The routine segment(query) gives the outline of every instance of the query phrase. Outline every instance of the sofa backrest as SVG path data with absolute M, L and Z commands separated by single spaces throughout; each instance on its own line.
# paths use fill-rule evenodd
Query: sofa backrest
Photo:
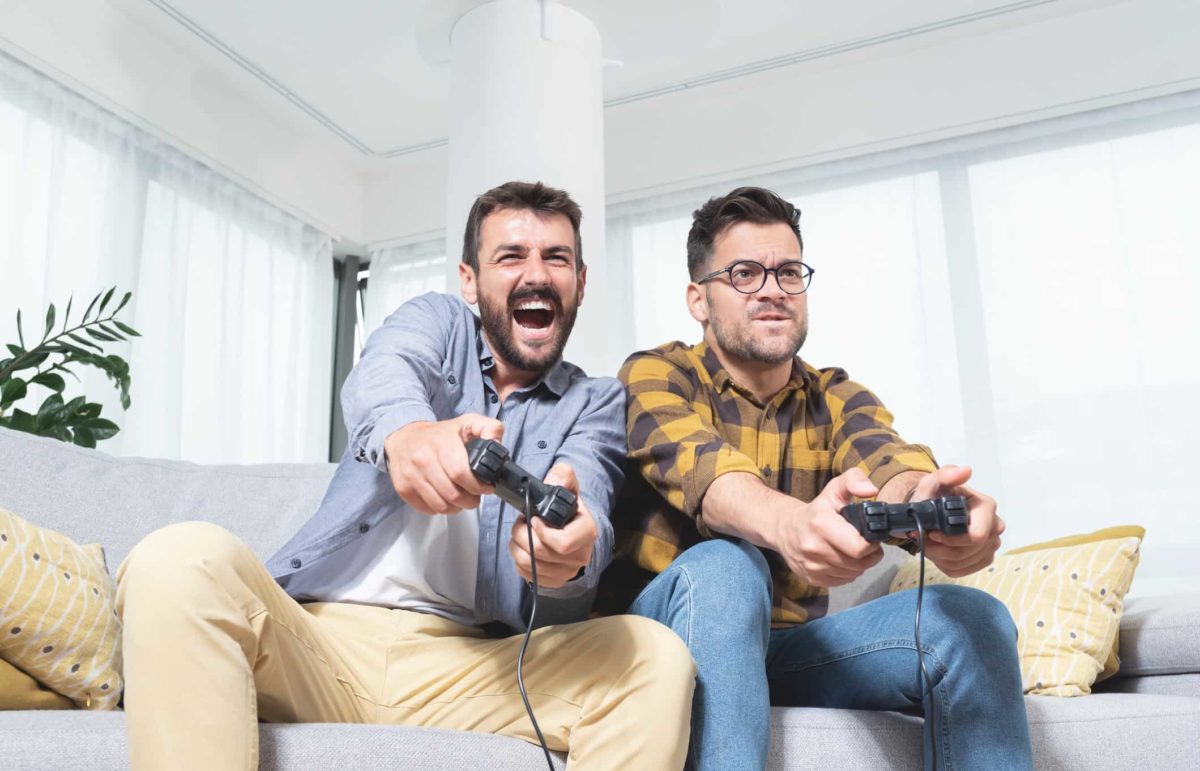
M 0 506 L 38 525 L 61 532 L 81 543 L 100 543 L 104 548 L 111 573 L 141 538 L 166 524 L 191 520 L 215 522 L 241 537 L 264 561 L 283 545 L 318 508 L 336 464 L 200 465 L 186 462 L 141 458 L 119 458 L 45 438 L 0 428 Z M 884 561 L 853 583 L 830 591 L 830 613 L 885 595 L 897 564 L 905 555 L 897 549 L 887 548 Z
M 327 463 L 208 466 L 185 462 L 140 458 L 119 458 L 50 439 L 0 428 L 0 506 L 38 525 L 61 532 L 81 543 L 99 543 L 104 547 L 109 569 L 112 573 L 140 538 L 167 524 L 191 520 L 215 522 L 239 536 L 264 560 L 291 537 L 318 508 L 336 465 Z

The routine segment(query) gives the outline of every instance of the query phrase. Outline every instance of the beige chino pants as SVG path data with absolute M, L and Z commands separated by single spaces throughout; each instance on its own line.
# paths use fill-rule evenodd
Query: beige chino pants
M 124 619 L 125 703 L 132 767 L 141 771 L 256 769 L 258 764 L 258 719 L 273 722 L 352 722 L 439 727 L 500 734 L 537 743 L 517 688 L 515 664 L 522 638 L 489 639 L 478 630 L 427 614 L 343 603 L 298 604 L 279 587 L 253 552 L 233 535 L 213 524 L 190 522 L 162 528 L 139 543 L 118 570 L 118 609 Z M 619 616 L 539 629 L 533 633 L 523 665 L 527 692 L 550 749 L 567 752 L 571 770 L 681 769 L 688 742 L 695 668 L 684 644 L 667 628 L 643 617 Z

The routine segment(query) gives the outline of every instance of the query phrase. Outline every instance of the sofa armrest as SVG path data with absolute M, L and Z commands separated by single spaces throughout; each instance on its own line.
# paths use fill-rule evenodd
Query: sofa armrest
M 1127 598 L 1120 628 L 1118 653 L 1121 661 L 1121 666 L 1117 676 L 1122 677 L 1200 673 L 1200 593 Z

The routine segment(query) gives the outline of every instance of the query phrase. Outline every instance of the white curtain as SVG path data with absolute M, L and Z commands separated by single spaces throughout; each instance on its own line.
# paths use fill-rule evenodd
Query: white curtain
M 126 358 L 131 368 L 131 409 L 123 413 L 115 391 L 102 375 L 81 370 L 82 385 L 70 380 L 66 395 L 87 394 L 122 431 L 98 447 L 106 452 L 211 462 L 318 461 L 327 458 L 331 402 L 331 356 L 334 290 L 330 239 L 164 144 L 9 57 L 0 55 L 0 342 L 16 342 L 15 312 L 22 308 L 25 333 L 40 338 L 45 307 L 54 301 L 60 318 L 71 295 L 76 319 L 94 293 L 112 285 L 135 294 L 119 317 L 143 334 L 132 343 L 106 343 L 106 351 Z M 19 406 L 31 412 L 48 392 L 38 387 Z
M 742 183 L 770 187 L 801 207 L 806 259 L 816 270 L 809 297 L 810 334 L 801 356 L 816 366 L 839 366 L 877 392 L 894 413 L 902 436 L 931 445 L 940 461 L 973 464 L 978 487 L 996 496 L 1008 525 L 1007 547 L 1119 524 L 1143 524 L 1148 531 L 1134 588 L 1140 594 L 1193 590 L 1200 581 L 1200 519 L 1192 515 L 1200 487 L 1190 475 L 1191 444 L 1200 433 L 1200 418 L 1193 407 L 1200 399 L 1200 217 L 1200 93 L 1191 93 L 1027 126 L 610 206 L 607 240 L 612 297 L 625 299 L 612 309 L 613 331 L 630 351 L 677 339 L 695 343 L 702 332 L 684 308 L 687 233 L 694 208 Z
M 426 292 L 447 292 L 445 243 L 444 238 L 411 244 L 377 249 L 369 252 L 369 272 L 364 308 L 364 331 L 362 341 L 383 322 L 385 318 L 406 301 Z M 457 296 L 458 288 L 454 287 L 450 290 Z

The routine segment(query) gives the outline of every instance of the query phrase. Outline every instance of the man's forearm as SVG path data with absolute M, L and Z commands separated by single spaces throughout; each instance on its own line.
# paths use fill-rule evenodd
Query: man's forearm
M 702 502 L 702 516 L 707 527 L 713 531 L 743 539 L 763 548 L 775 549 L 779 524 L 787 508 L 804 505 L 799 501 L 768 487 L 755 475 L 743 472 L 733 472 L 720 475 L 709 485 Z

